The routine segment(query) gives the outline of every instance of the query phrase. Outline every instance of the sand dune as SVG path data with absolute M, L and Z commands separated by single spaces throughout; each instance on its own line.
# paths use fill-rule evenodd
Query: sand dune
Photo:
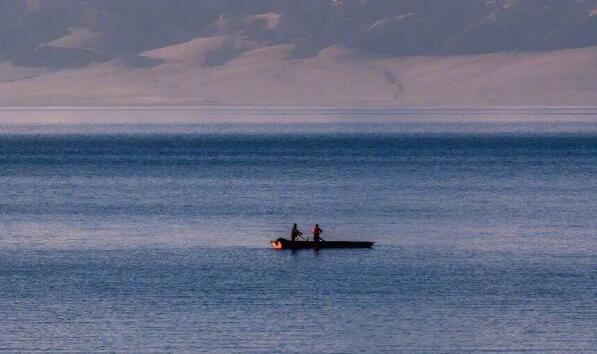
M 63 1 L 7 1 L 0 4 L 0 105 L 195 105 L 216 104 L 337 105 L 446 106 L 575 105 L 597 105 L 597 31 L 596 0 L 555 1 L 501 0 L 484 1 L 470 0 L 305 1 L 287 0 L 244 0 L 100 1 L 73 0 Z
M 212 104 L 371 105 L 593 105 L 597 102 L 597 47 L 541 52 L 514 52 L 453 56 L 388 57 L 368 55 L 358 51 L 338 46 L 326 48 L 313 57 L 292 59 L 293 45 L 257 45 L 240 38 L 217 36 L 195 39 L 187 42 L 142 53 L 142 55 L 161 61 L 157 66 L 142 68 L 131 68 L 116 60 L 83 68 L 54 71 L 25 69 L 5 64 L 0 64 L 0 105 L 81 105 L 160 104 Z
M 101 34 L 95 33 L 83 28 L 70 28 L 70 33 L 58 39 L 42 44 L 46 46 L 62 48 L 74 48 L 95 50 L 101 48 Z

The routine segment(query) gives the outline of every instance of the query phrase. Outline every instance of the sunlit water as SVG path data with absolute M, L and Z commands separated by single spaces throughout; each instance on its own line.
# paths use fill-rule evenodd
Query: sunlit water
M 597 347 L 597 123 L 585 123 L 347 123 L 328 124 L 230 124 L 122 126 L 6 126 L 0 136 L 0 352 L 54 351 L 59 352 L 364 352 L 593 352 Z M 323 225 L 325 239 L 377 240 L 374 250 L 269 251 L 268 240 L 286 235 L 293 221 L 305 230 L 316 221 Z

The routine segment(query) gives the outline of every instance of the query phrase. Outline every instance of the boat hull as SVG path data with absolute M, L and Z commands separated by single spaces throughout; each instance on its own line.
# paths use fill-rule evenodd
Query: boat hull
M 349 248 L 371 248 L 375 242 L 363 241 L 320 241 L 317 245 L 312 241 L 291 241 L 283 238 L 279 238 L 279 239 L 271 241 L 272 248 L 277 250 L 290 249 L 294 250 L 301 249 L 312 249 L 335 248 L 340 248 L 344 249 Z

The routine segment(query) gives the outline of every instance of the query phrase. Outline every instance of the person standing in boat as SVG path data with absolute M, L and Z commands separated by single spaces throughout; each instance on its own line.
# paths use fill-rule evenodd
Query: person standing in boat
M 291 232 L 291 241 L 294 242 L 295 242 L 298 236 L 302 236 L 304 234 L 298 230 L 298 227 L 296 223 L 294 223 Z
M 315 244 L 316 248 L 320 241 L 325 241 L 320 236 L 320 234 L 324 231 L 318 226 L 320 225 L 316 224 L 315 225 L 312 230 L 313 240 Z

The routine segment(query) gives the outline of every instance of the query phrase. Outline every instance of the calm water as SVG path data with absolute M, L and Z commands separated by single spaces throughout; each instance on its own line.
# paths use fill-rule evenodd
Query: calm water
M 597 341 L 597 123 L 387 123 L 336 123 L 324 124 L 232 124 L 100 126 L 5 126 L 0 135 L 0 352 L 247 352 L 251 353 L 328 352 L 396 353 L 401 352 L 595 352 Z M 314 222 L 322 224 L 327 239 L 365 239 L 379 242 L 373 250 L 269 251 L 268 240 L 286 235 L 292 221 L 306 230 Z

